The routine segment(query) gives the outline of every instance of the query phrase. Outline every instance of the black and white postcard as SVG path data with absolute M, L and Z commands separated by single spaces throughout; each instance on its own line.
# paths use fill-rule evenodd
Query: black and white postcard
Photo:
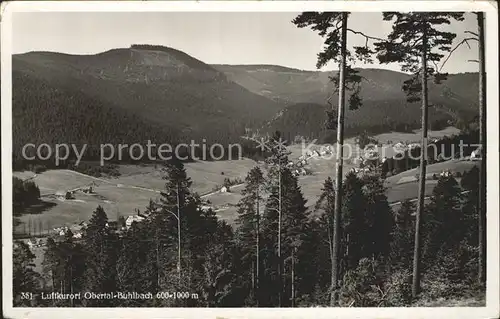
M 499 314 L 498 12 L 496 2 L 480 1 L 86 1 L 14 1 L 1 5 L 2 193 L 3 317 L 8 318 L 412 318 L 497 318 Z

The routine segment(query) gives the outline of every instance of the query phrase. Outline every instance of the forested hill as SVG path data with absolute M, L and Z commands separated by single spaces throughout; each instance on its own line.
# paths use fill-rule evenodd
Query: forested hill
M 334 90 L 328 78 L 332 73 L 305 71 L 279 66 L 254 65 L 250 66 L 209 65 L 183 52 L 168 47 L 147 45 L 134 45 L 129 48 L 115 49 L 93 55 L 73 55 L 50 52 L 32 52 L 13 56 L 13 134 L 15 156 L 19 156 L 20 147 L 26 143 L 67 143 L 84 144 L 120 143 L 133 144 L 150 140 L 154 143 L 200 142 L 228 144 L 238 141 L 248 127 L 272 131 L 278 129 L 288 136 L 296 135 L 317 136 L 326 134 L 323 128 L 327 96 Z M 418 103 L 408 104 L 400 87 L 408 76 L 402 73 L 376 69 L 362 69 L 359 74 L 364 78 L 362 86 L 363 105 L 359 110 L 346 112 L 346 135 L 365 130 L 376 133 L 394 130 L 405 130 L 419 125 L 420 107 Z M 431 127 L 469 119 L 477 114 L 477 76 L 473 74 L 456 74 L 439 86 L 432 84 L 430 88 Z M 335 95 L 331 101 L 336 104 Z
M 223 72 L 232 80 L 253 92 L 274 100 L 286 107 L 271 120 L 263 124 L 264 130 L 279 130 L 288 136 L 300 135 L 314 137 L 324 136 L 326 133 L 323 127 L 326 108 L 332 108 L 326 103 L 334 88 L 329 78 L 334 72 L 307 71 L 271 65 L 214 65 L 215 68 Z M 373 134 L 396 130 L 408 130 L 420 126 L 420 103 L 408 103 L 402 88 L 403 82 L 410 77 L 406 74 L 389 70 L 375 69 L 358 69 L 360 75 L 363 79 L 361 85 L 361 95 L 364 105 L 355 111 L 346 110 L 346 134 L 351 135 L 366 130 Z M 432 128 L 438 129 L 443 126 L 454 125 L 458 122 L 467 122 L 477 115 L 478 76 L 474 73 L 450 74 L 448 79 L 438 85 L 429 80 L 430 123 Z M 331 100 L 332 105 L 337 106 L 337 95 L 332 95 Z
M 121 143 L 140 143 L 145 146 L 148 140 L 166 143 L 174 143 L 178 141 L 179 137 L 176 131 L 167 126 L 162 126 L 134 115 L 132 112 L 122 109 L 111 103 L 90 97 L 83 92 L 53 85 L 48 81 L 24 74 L 18 71 L 13 71 L 13 108 L 12 112 L 13 148 L 14 162 L 21 160 L 21 151 L 24 144 L 31 143 L 38 145 L 46 143 L 52 146 L 58 143 L 76 144 L 80 150 L 83 144 L 88 144 L 88 149 L 85 153 L 93 158 L 98 158 L 98 152 L 101 144 L 110 143 L 114 145 Z
M 288 105 L 299 103 L 310 103 L 325 104 L 334 89 L 329 77 L 336 75 L 334 71 L 309 71 L 273 65 L 213 65 L 214 68 L 224 73 L 231 80 L 253 92 L 281 102 Z M 405 97 L 401 87 L 404 81 L 408 79 L 409 75 L 399 72 L 388 70 L 372 68 L 357 69 L 363 80 L 361 84 L 361 97 L 367 101 L 375 101 L 393 99 L 404 101 Z M 430 100 L 436 100 L 435 104 L 441 102 L 443 98 L 451 97 L 457 103 L 456 108 L 466 110 L 477 104 L 478 77 L 477 73 L 463 73 L 459 74 L 450 74 L 447 80 L 438 85 L 429 81 Z M 337 95 L 333 95 L 332 101 L 336 102 Z
M 133 143 L 147 139 L 155 140 L 159 143 L 174 141 L 190 142 L 194 138 L 198 143 L 205 139 L 207 143 L 235 141 L 244 132 L 245 128 L 255 126 L 272 117 L 280 110 L 280 106 L 270 99 L 253 93 L 230 80 L 220 71 L 180 51 L 167 47 L 144 45 L 135 45 L 130 48 L 116 49 L 94 55 L 72 55 L 50 52 L 32 52 L 13 56 L 13 110 L 14 144 L 18 146 L 29 140 L 33 143 L 52 142 L 67 142 L 68 138 L 79 143 L 110 143 L 114 141 Z

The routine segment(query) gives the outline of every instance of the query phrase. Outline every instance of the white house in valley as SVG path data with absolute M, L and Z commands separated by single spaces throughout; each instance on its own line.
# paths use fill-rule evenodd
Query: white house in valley
M 125 223 L 127 228 L 132 227 L 130 226 L 134 223 L 132 222 L 140 222 L 144 220 L 145 218 L 141 216 L 137 215 L 131 215 L 133 216 L 128 216 Z

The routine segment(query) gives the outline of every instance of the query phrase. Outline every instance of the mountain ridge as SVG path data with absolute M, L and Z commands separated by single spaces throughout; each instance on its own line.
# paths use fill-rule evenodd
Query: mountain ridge
M 126 48 L 117 48 L 96 54 L 78 55 L 45 51 L 17 54 L 12 56 L 14 108 L 23 112 L 13 112 L 13 123 L 18 129 L 42 118 L 45 122 L 38 126 L 36 136 L 54 141 L 59 137 L 50 135 L 60 131 L 59 125 L 68 125 L 76 117 L 81 134 L 72 133 L 76 140 L 80 134 L 98 143 L 87 130 L 96 126 L 91 122 L 96 120 L 107 134 L 93 134 L 100 138 L 111 138 L 114 132 L 126 141 L 125 133 L 119 126 L 122 122 L 134 127 L 134 134 L 143 138 L 149 133 L 163 140 L 181 141 L 204 139 L 209 143 L 235 143 L 245 133 L 247 128 L 269 131 L 279 129 L 290 135 L 324 135 L 323 123 L 325 118 L 326 101 L 334 89 L 329 78 L 333 72 L 301 70 L 277 65 L 256 64 L 246 65 L 209 65 L 177 49 L 162 46 L 139 44 Z M 374 68 L 359 69 L 364 79 L 361 92 L 364 104 L 358 111 L 346 111 L 346 133 L 368 129 L 377 133 L 397 127 L 404 129 L 417 126 L 420 116 L 420 105 L 407 103 L 400 85 L 409 76 L 399 72 Z M 434 106 L 431 112 L 432 121 L 442 123 L 459 118 L 469 118 L 477 112 L 477 76 L 473 73 L 451 75 L 441 86 L 430 85 L 430 103 Z M 19 129 L 14 136 L 16 142 L 28 140 L 30 132 Z M 61 119 L 60 123 L 39 116 L 39 112 L 47 112 Z M 98 114 L 100 109 L 107 115 L 97 120 L 95 114 L 87 114 L 89 109 Z M 50 110 L 51 98 L 55 99 L 57 106 Z M 331 98 L 332 105 L 336 105 L 336 95 Z

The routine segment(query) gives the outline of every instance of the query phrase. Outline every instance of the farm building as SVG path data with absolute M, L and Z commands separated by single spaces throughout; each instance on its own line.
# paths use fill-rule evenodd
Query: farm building
M 118 222 L 116 221 L 108 221 L 106 225 L 106 227 L 113 230 L 117 230 L 118 228 Z
M 452 176 L 452 174 L 449 170 L 445 170 L 441 172 L 440 176 L 444 177 L 448 177 Z
M 481 148 L 479 148 L 475 150 L 471 153 L 470 158 L 472 160 L 476 160 L 481 159 Z
M 209 211 L 210 209 L 214 209 L 209 205 L 203 205 L 199 208 L 203 211 Z
M 223 186 L 220 190 L 221 193 L 224 193 L 229 192 L 229 188 L 225 186 Z
M 64 200 L 74 199 L 74 196 L 72 192 L 70 191 L 57 191 L 55 194 L 59 199 Z
M 129 228 L 133 223 L 134 222 L 140 222 L 144 220 L 145 218 L 141 216 L 137 215 L 131 215 L 133 216 L 128 216 L 126 220 L 126 227 Z
M 92 186 L 88 186 L 83 188 L 82 187 L 82 191 L 85 193 L 93 193 L 93 188 Z

